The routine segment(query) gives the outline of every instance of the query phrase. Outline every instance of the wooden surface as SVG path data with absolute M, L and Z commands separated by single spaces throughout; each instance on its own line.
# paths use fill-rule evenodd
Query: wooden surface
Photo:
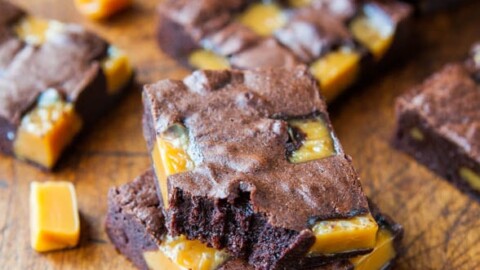
M 378 74 L 378 80 L 352 90 L 350 94 L 331 108 L 334 125 L 346 151 L 352 156 L 361 176 L 366 193 L 378 203 L 382 209 L 404 225 L 406 232 L 404 241 L 405 251 L 399 262 L 398 269 L 480 269 L 480 205 L 458 191 L 409 157 L 392 149 L 389 144 L 394 125 L 393 102 L 395 97 L 439 68 L 446 62 L 462 58 L 472 43 L 480 37 L 480 0 L 460 9 L 441 13 L 417 20 L 416 25 L 418 35 L 410 58 L 396 67 Z M 128 182 L 150 166 L 141 131 L 141 114 L 140 87 L 135 87 L 117 107 L 97 123 L 93 130 L 81 138 L 61 164 L 56 173 L 44 173 L 28 165 L 0 155 L 0 269 L 130 269 L 131 265 L 117 253 L 107 239 L 103 225 L 107 204 L 106 195 L 110 187 Z M 13 0 L 34 14 L 64 21 L 81 23 L 126 50 L 137 68 L 139 85 L 166 78 L 181 78 L 188 73 L 158 50 L 153 38 L 156 0 L 135 0 L 135 7 L 109 21 L 98 23 L 88 21 L 80 16 L 73 7 L 72 0 Z M 29 240 L 28 206 L 29 184 L 33 180 L 71 180 L 76 186 L 82 218 L 82 238 L 80 246 L 76 249 L 45 254 L 37 254 L 30 249 Z

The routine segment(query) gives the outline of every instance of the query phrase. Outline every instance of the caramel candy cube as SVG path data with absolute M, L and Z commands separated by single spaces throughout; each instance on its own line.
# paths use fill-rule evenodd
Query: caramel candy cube
M 198 49 L 191 53 L 188 60 L 189 64 L 196 69 L 203 70 L 219 70 L 231 68 L 228 59 L 222 56 L 216 54 L 211 51 L 202 49 Z
M 208 247 L 198 240 L 189 240 L 184 236 L 174 237 L 166 236 L 159 248 L 171 261 L 181 269 L 198 270 L 215 270 L 228 259 L 228 255 L 223 251 Z
M 244 13 L 240 15 L 239 20 L 240 22 L 251 29 L 258 34 L 264 36 L 268 36 L 274 33 L 278 29 L 284 26 L 287 21 L 287 19 L 281 8 L 277 4 L 269 3 L 257 3 L 251 5 Z
M 161 250 L 157 250 L 153 251 L 147 251 L 143 253 L 143 256 L 146 263 L 147 263 L 148 269 L 153 270 L 184 270 L 177 265 L 172 262 Z
M 113 15 L 127 8 L 132 5 L 132 0 L 75 0 L 75 4 L 80 13 L 91 19 L 104 19 Z
M 124 53 L 115 47 L 111 46 L 108 50 L 108 55 L 101 63 L 102 69 L 106 77 L 107 83 L 107 91 L 111 94 L 115 94 L 119 92 L 122 88 L 126 86 L 132 76 L 133 70 L 128 58 Z
M 39 45 L 43 43 L 46 39 L 47 31 L 50 26 L 50 21 L 38 18 L 27 16 L 18 22 L 14 29 L 17 36 L 21 39 L 30 44 Z
M 79 240 L 80 232 L 79 211 L 78 213 L 77 201 L 73 184 L 66 182 L 48 182 L 42 183 L 34 182 L 31 184 L 30 199 L 30 215 L 31 237 L 31 245 L 33 249 L 39 252 L 43 252 L 62 249 L 76 246 Z
M 395 238 L 389 230 L 385 229 L 379 229 L 377 237 L 377 241 L 373 251 L 371 253 L 364 255 L 351 259 L 351 261 L 355 266 L 355 270 L 364 270 L 379 269 L 383 269 L 396 257 L 396 252 L 394 246 L 394 242 Z
M 46 168 L 52 168 L 60 156 L 65 147 L 71 143 L 71 142 L 81 129 L 82 125 L 82 120 L 76 113 L 72 104 L 64 102 L 61 98 L 58 92 L 54 89 L 49 89 L 42 94 L 36 107 L 23 117 L 14 142 L 14 152 L 17 157 L 28 161 L 32 161 Z
M 354 83 L 359 73 L 360 61 L 361 58 L 359 54 L 350 50 L 346 49 L 329 53 L 312 64 L 310 70 L 314 77 L 319 81 L 322 94 L 323 94 L 327 102 L 334 100 L 337 96 Z
M 389 17 L 380 10 L 376 9 L 372 6 L 367 4 L 364 9 L 364 13 L 353 20 L 350 25 L 350 28 L 355 38 L 372 53 L 377 61 L 383 57 L 392 44 L 395 30 L 394 26 Z
M 188 144 L 188 135 L 185 127 L 179 124 L 172 125 L 172 126 L 160 136 L 157 137 L 156 144 L 153 149 L 152 158 L 156 174 L 158 179 L 163 201 L 165 208 L 168 208 L 168 194 L 167 177 L 171 175 L 187 171 L 193 169 L 194 165 L 187 152 Z
M 470 184 L 470 186 L 474 189 L 478 191 L 480 191 L 480 174 L 476 173 L 472 170 L 466 167 L 462 167 L 459 169 L 459 173 L 460 177 Z
M 288 3 L 291 6 L 297 8 L 303 7 L 308 5 L 312 3 L 312 0 L 289 0 Z
M 322 254 L 326 255 L 349 252 L 360 250 L 366 250 L 374 248 L 376 243 L 376 237 L 378 229 L 378 225 L 371 215 L 367 215 L 365 216 L 359 216 L 347 219 L 328 220 L 317 222 L 312 229 L 316 238 L 316 240 L 309 253 L 315 255 Z
M 288 160 L 293 163 L 297 163 L 306 162 L 318 159 L 326 158 L 336 154 L 336 150 L 330 131 L 322 119 L 320 117 L 313 119 L 293 120 L 289 121 L 290 131 L 290 136 L 293 140 L 296 136 L 292 133 L 299 132 L 305 137 L 301 143 L 302 144 L 299 148 L 292 152 Z

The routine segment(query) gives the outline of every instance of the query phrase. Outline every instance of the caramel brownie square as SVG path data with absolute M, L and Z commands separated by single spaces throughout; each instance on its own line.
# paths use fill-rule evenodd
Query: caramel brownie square
M 64 151 L 82 129 L 101 116 L 118 98 L 128 85 L 132 78 L 132 69 L 125 55 L 102 39 L 78 25 L 61 23 L 57 21 L 41 19 L 27 14 L 20 9 L 7 2 L 0 0 L 0 151 L 47 169 L 53 168 Z

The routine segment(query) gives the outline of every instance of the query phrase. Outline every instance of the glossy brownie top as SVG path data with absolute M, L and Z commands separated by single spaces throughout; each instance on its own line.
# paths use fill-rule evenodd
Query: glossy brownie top
M 0 117 L 13 125 L 18 125 L 23 114 L 34 105 L 39 95 L 48 88 L 53 88 L 62 93 L 67 101 L 75 101 L 88 84 L 92 82 L 98 75 L 100 71 L 100 66 L 97 60 L 106 55 L 107 43 L 95 35 L 86 31 L 82 26 L 67 24 L 62 26 L 59 24 L 51 31 L 43 44 L 37 45 L 26 43 L 15 35 L 12 24 L 19 21 L 22 13 L 17 9 L 0 0 L 0 59 L 0 108 Z M 3 13 L 8 14 L 5 18 Z M 12 19 L 6 21 L 7 17 Z
M 166 80 L 145 87 L 143 95 L 146 116 L 145 133 L 151 150 L 156 135 L 161 134 L 174 124 L 183 124 L 187 129 L 190 142 L 187 151 L 196 166 L 189 172 L 172 175 L 168 178 L 170 191 L 176 188 L 195 196 L 206 196 L 213 199 L 233 199 L 248 191 L 254 211 L 264 213 L 272 225 L 301 231 L 316 219 L 344 218 L 368 212 L 368 206 L 357 175 L 349 158 L 344 153 L 332 129 L 326 110 L 326 106 L 319 93 L 317 84 L 304 66 L 293 69 L 269 69 L 253 71 L 197 71 L 182 81 Z M 331 132 L 337 154 L 328 158 L 296 164 L 287 161 L 286 146 L 289 139 L 287 119 L 311 117 L 313 115 L 323 118 Z
M 456 144 L 468 155 L 478 162 L 480 162 L 480 52 L 480 46 L 476 45 L 472 51 L 472 56 L 464 63 L 457 63 L 449 64 L 408 93 L 402 96 L 397 99 L 397 107 L 400 112 L 407 111 L 413 111 L 420 115 L 425 122 L 433 129 Z

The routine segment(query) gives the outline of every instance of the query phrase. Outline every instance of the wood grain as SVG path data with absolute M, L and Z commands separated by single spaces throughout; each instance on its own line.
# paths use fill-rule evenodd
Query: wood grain
M 365 190 L 385 211 L 405 226 L 404 252 L 399 261 L 398 269 L 480 269 L 480 207 L 478 202 L 464 195 L 409 157 L 391 148 L 389 144 L 394 125 L 393 102 L 394 98 L 442 66 L 446 62 L 462 58 L 475 40 L 480 39 L 480 1 L 459 8 L 416 20 L 417 36 L 411 50 L 411 57 L 395 67 L 377 74 L 377 79 L 368 84 L 355 88 L 344 98 L 331 107 L 333 122 L 346 151 L 352 156 L 361 176 Z M 101 120 L 76 144 L 55 173 L 45 173 L 8 157 L 0 156 L 0 269 L 131 269 L 131 265 L 117 253 L 109 243 L 103 228 L 107 191 L 111 186 L 126 183 L 149 167 L 149 161 L 141 131 L 141 113 L 140 86 L 135 86 L 118 106 Z M 134 8 L 105 22 L 91 22 L 81 17 L 73 7 L 73 1 L 45 0 L 18 0 L 14 1 L 36 15 L 82 24 L 126 50 L 136 67 L 139 85 L 167 78 L 182 78 L 188 72 L 159 51 L 154 41 L 155 8 L 157 0 L 135 0 Z M 56 180 L 71 180 L 76 186 L 82 218 L 82 244 L 76 249 L 45 254 L 37 254 L 31 250 L 29 244 L 28 207 L 29 182 L 33 181 Z

